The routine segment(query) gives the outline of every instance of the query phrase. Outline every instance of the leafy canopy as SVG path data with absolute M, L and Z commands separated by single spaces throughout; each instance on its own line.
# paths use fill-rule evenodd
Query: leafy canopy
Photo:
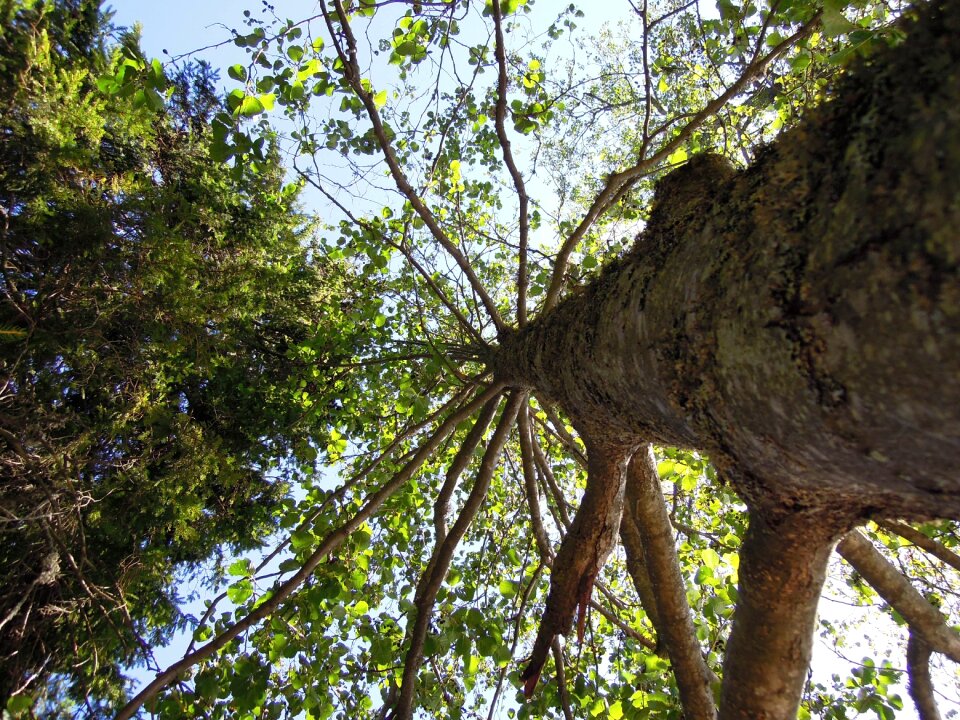
M 117 189 L 95 184 L 97 234 L 78 231 L 53 271 L 20 270 L 19 293 L 43 276 L 34 293 L 56 308 L 43 315 L 76 331 L 76 341 L 57 339 L 44 356 L 46 396 L 34 401 L 15 383 L 12 403 L 31 402 L 60 419 L 62 395 L 80 395 L 88 416 L 71 410 L 69 438 L 107 438 L 110 471 L 91 471 L 89 516 L 97 529 L 139 507 L 136 561 L 156 570 L 136 601 L 164 604 L 166 615 L 129 603 L 133 617 L 165 638 L 174 627 L 193 633 L 192 653 L 135 701 L 161 717 L 371 717 L 414 700 L 421 717 L 682 717 L 678 688 L 639 569 L 618 548 L 599 576 L 582 641 L 559 645 L 534 696 L 524 701 L 519 677 L 548 593 L 553 552 L 568 530 L 586 481 L 585 444 L 563 412 L 536 395 L 498 405 L 490 385 L 490 352 L 496 337 L 555 306 L 625 248 L 647 217 L 655 178 L 695 154 L 712 151 L 744 165 L 780 130 L 795 124 L 853 59 L 901 38 L 897 9 L 883 2 L 628 2 L 619 20 L 589 35 L 578 27 L 609 9 L 552 8 L 544 1 L 377 2 L 360 0 L 325 3 L 312 18 L 284 18 L 269 4 L 248 12 L 232 39 L 249 57 L 226 70 L 234 84 L 223 102 L 186 88 L 208 76 L 198 69 L 168 84 L 165 68 L 125 46 L 83 68 L 82 79 L 30 122 L 72 128 L 71 108 L 97 113 L 68 138 Z M 701 454 L 662 447 L 657 466 L 697 645 L 711 674 L 720 675 L 737 589 L 746 509 Z M 903 706 L 896 689 L 903 662 L 868 656 L 852 675 L 809 684 L 800 713 L 842 719 L 865 711 L 887 720 Z M 167 583 L 177 562 L 194 562 L 220 547 L 245 548 L 280 527 L 279 554 L 256 564 L 244 556 L 229 564 L 225 598 L 199 619 L 178 616 Z M 955 571 L 906 546 L 897 529 L 873 527 L 868 531 L 956 621 Z M 331 222 L 314 248 L 280 179 L 279 155 Z M 52 192 L 81 194 L 83 183 L 63 183 L 60 159 L 36 171 L 47 184 L 23 197 L 42 197 L 49 236 L 65 226 Z M 33 378 L 44 336 L 11 312 L 8 327 L 30 334 L 11 350 L 11 367 Z M 105 127 L 142 151 L 126 173 L 101 168 Z M 876 598 L 859 575 L 838 568 L 837 590 L 862 605 Z M 955 559 L 956 525 L 944 522 L 914 530 Z M 73 300 L 63 288 L 67 268 L 82 275 L 91 295 Z M 224 482 L 241 489 L 234 504 L 211 506 Z M 824 623 L 820 632 L 841 646 L 847 634 L 842 623 Z M 296 482 L 295 492 L 281 500 L 280 475 Z M 40 558 L 47 547 L 37 532 L 29 551 Z M 120 344 L 107 360 L 96 341 Z M 23 99 L 24 113 L 49 92 Z

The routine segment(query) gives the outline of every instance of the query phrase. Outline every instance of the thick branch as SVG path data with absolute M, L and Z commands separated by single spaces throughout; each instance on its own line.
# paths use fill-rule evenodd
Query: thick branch
M 643 543 L 632 508 L 633 504 L 629 498 L 629 489 L 620 530 L 620 539 L 625 551 L 627 572 L 630 576 L 644 611 L 658 636 L 659 647 L 659 627 L 660 623 L 656 605 L 656 599 L 653 586 L 647 569 L 644 554 Z
M 554 637 L 568 632 L 579 608 L 578 638 L 582 640 L 586 607 L 589 603 L 594 583 L 618 537 L 623 504 L 626 465 L 633 451 L 633 447 L 625 447 L 616 443 L 588 439 L 588 483 L 576 515 L 562 542 L 551 569 L 551 585 L 529 662 L 521 675 L 525 695 L 530 696 L 535 688 Z
M 724 665 L 720 720 L 775 720 L 796 717 L 810 662 L 817 607 L 836 534 L 831 522 L 820 522 L 827 513 L 812 511 L 788 513 L 769 519 L 753 510 L 741 551 L 739 596 Z
M 856 530 L 847 534 L 837 547 L 837 551 L 891 607 L 905 619 L 913 632 L 920 636 L 933 650 L 948 656 L 955 662 L 960 662 L 960 635 L 949 626 L 939 611 L 934 607 L 918 592 L 904 575 L 875 548 L 872 542 Z
M 716 717 L 716 709 L 710 687 L 712 676 L 704 662 L 686 595 L 686 588 L 679 567 L 674 536 L 663 497 L 652 448 L 648 446 L 636 452 L 629 466 L 626 495 L 628 509 L 625 513 L 634 521 L 641 538 L 645 566 L 653 592 L 658 641 L 664 645 L 671 662 L 680 695 L 684 716 L 689 720 L 711 720 Z

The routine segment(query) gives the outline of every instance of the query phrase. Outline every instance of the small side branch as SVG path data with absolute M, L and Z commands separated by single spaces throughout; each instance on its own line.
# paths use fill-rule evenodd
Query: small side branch
M 893 521 L 878 521 L 877 523 L 880 527 L 905 539 L 957 570 L 960 571 L 960 555 L 958 555 L 942 544 L 928 537 L 914 528 L 904 523 Z
M 847 534 L 837 546 L 837 551 L 891 607 L 895 609 L 908 623 L 912 632 L 920 636 L 933 650 L 949 657 L 955 662 L 960 662 L 960 635 L 948 626 L 940 612 L 923 597 L 894 565 L 887 560 L 861 532 L 854 530 Z
M 495 30 L 495 56 L 498 68 L 497 96 L 495 110 L 495 123 L 498 140 L 503 152 L 504 160 L 513 181 L 519 204 L 519 252 L 517 276 L 518 294 L 517 319 L 520 326 L 525 326 L 527 319 L 528 257 L 529 226 L 528 207 L 529 201 L 524 181 L 514 159 L 505 123 L 507 111 L 507 92 L 508 88 L 507 63 L 500 5 L 495 1 L 492 5 Z
M 558 693 L 565 720 L 574 720 L 566 679 L 565 666 L 563 655 L 563 649 L 559 637 L 554 637 L 551 647 L 556 669 L 558 688 Z

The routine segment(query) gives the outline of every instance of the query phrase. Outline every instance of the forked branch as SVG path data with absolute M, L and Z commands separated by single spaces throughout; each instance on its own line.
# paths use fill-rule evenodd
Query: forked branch
M 324 18 L 342 64 L 345 79 L 362 103 L 393 180 L 397 187 L 426 226 L 435 240 L 457 264 L 467 279 L 473 291 L 481 301 L 498 333 L 504 332 L 506 327 L 493 300 L 475 273 L 468 259 L 444 232 L 433 213 L 410 183 L 399 161 L 376 104 L 372 90 L 364 86 L 361 70 L 357 59 L 358 45 L 341 0 L 335 0 L 336 18 L 346 42 L 346 47 L 336 40 L 338 36 L 334 20 L 326 6 L 322 5 Z
M 618 537 L 623 505 L 626 466 L 634 449 L 615 442 L 588 441 L 588 483 L 576 515 L 563 540 L 552 565 L 550 589 L 530 658 L 521 676 L 526 697 L 532 696 L 554 638 L 569 631 L 575 615 L 579 612 L 578 639 L 582 640 L 586 609 L 589 605 L 594 584 Z
M 743 91 L 750 81 L 802 39 L 810 35 L 819 24 L 821 14 L 817 13 L 798 30 L 775 46 L 771 51 L 757 58 L 744 69 L 739 78 L 722 93 L 691 117 L 687 123 L 675 136 L 652 155 L 643 157 L 633 166 L 610 175 L 605 186 L 594 200 L 579 224 L 563 243 L 557 255 L 548 292 L 544 304 L 544 312 L 554 307 L 559 299 L 570 258 L 577 246 L 596 221 L 608 211 L 627 189 L 654 169 L 678 148 L 682 146 L 702 124 L 714 116 L 731 100 Z

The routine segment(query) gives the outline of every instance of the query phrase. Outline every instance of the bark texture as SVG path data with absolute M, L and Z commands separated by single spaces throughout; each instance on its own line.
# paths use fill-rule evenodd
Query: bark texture
M 933 4 L 905 42 L 854 70 L 822 107 L 763 151 L 751 167 L 738 173 L 718 157 L 700 157 L 661 181 L 649 225 L 628 254 L 610 265 L 596 281 L 514 335 L 504 337 L 493 364 L 507 384 L 531 387 L 558 402 L 578 423 L 626 438 L 705 449 L 720 468 L 737 468 L 730 476 L 750 506 L 772 510 L 854 508 L 858 516 L 960 517 L 960 277 L 960 3 Z
M 822 523 L 820 511 L 784 514 L 772 520 L 751 512 L 750 524 L 741 551 L 739 598 L 725 658 L 719 720 L 783 720 L 796 717 L 811 657 L 816 612 L 837 530 Z

